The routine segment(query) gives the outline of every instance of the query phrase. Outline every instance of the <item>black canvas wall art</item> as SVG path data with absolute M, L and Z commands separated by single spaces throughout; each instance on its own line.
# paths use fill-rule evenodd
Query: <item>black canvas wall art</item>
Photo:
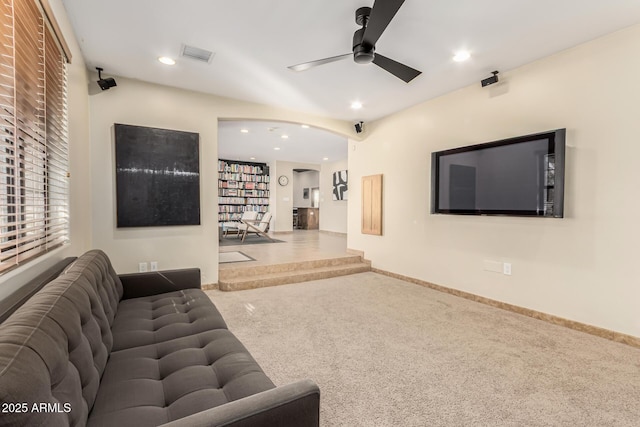
M 333 197 L 332 195 L 333 200 L 348 200 L 348 173 L 347 169 L 342 171 L 334 172 L 333 175 Z
M 117 227 L 169 226 L 176 225 L 200 225 L 199 152 L 199 135 L 195 133 L 120 124 L 115 124 L 116 184 L 117 206 Z

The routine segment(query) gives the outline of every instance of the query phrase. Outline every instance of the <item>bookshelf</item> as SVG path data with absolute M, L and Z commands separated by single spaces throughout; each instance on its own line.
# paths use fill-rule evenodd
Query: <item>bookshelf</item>
M 244 211 L 254 211 L 259 212 L 258 216 L 259 220 L 269 208 L 269 168 L 266 164 L 218 159 L 218 222 L 239 221 Z

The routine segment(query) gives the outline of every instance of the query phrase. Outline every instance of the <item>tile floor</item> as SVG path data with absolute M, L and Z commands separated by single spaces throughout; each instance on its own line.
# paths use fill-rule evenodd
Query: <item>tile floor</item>
M 272 233 L 273 238 L 285 241 L 283 243 L 243 245 L 239 240 L 239 245 L 220 247 L 220 252 L 228 252 L 239 251 L 255 259 L 255 261 L 242 262 L 243 266 L 267 265 L 312 260 L 344 257 L 347 253 L 346 235 L 324 232 L 316 230 L 296 230 L 290 233 Z M 220 270 L 238 267 L 238 263 L 227 263 L 218 265 Z M 228 236 L 227 239 L 235 239 L 235 236 Z

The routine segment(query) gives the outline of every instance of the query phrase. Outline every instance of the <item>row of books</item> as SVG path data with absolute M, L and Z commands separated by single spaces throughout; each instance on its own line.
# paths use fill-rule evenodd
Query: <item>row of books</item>
M 244 206 L 238 205 L 219 205 L 219 213 L 240 213 L 244 212 Z
M 260 182 L 267 183 L 271 181 L 269 175 L 255 175 L 240 173 L 236 173 L 222 172 L 218 174 L 220 180 L 243 181 Z
M 269 203 L 269 198 L 253 198 L 249 197 L 245 200 L 247 200 L 247 204 L 258 205 L 268 205 Z
M 263 205 L 269 205 L 269 198 L 239 197 L 219 197 L 218 200 L 219 205 Z
M 232 221 L 239 221 L 241 217 L 242 213 L 219 213 L 218 216 L 218 220 L 219 222 Z
M 230 163 L 223 160 L 218 160 L 218 171 L 220 172 L 241 173 L 246 174 L 263 175 L 264 171 L 263 167 L 258 165 L 247 165 L 234 163 Z
M 226 188 L 249 189 L 253 189 L 268 190 L 269 188 L 267 183 L 248 182 L 238 181 L 223 181 L 219 180 L 219 188 Z
M 242 213 L 219 213 L 218 218 L 219 222 L 236 221 L 240 221 L 241 217 L 242 217 Z M 259 213 L 261 214 L 258 214 L 258 220 L 262 218 L 263 213 Z
M 228 204 L 233 205 L 242 205 L 246 204 L 246 199 L 243 197 L 219 197 L 218 200 L 219 205 L 224 205 Z
M 218 222 L 236 221 L 240 221 L 242 214 L 243 213 L 219 213 L 218 216 Z
M 245 205 L 219 205 L 218 209 L 219 213 L 241 213 L 246 211 L 261 212 L 267 212 L 269 206 L 263 205 L 253 205 L 249 206 Z
M 219 188 L 219 196 L 232 197 L 269 197 L 269 190 L 247 190 L 231 188 L 229 189 Z
M 220 205 L 218 209 L 219 213 L 241 213 L 247 211 L 262 212 L 266 212 L 268 209 L 268 205 Z

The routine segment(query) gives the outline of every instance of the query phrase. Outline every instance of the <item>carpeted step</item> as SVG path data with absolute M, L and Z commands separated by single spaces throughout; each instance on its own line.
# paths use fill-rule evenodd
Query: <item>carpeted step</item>
M 223 269 L 221 268 L 219 274 L 219 281 L 227 281 L 239 278 L 248 278 L 254 276 L 261 276 L 278 273 L 296 272 L 302 270 L 309 270 L 326 267 L 334 267 L 362 263 L 363 261 L 360 255 L 349 255 L 347 256 L 303 261 L 277 264 L 261 265 L 253 265 L 240 263 L 232 267 L 228 265 Z
M 219 279 L 219 289 L 223 291 L 231 291 L 253 289 L 263 287 L 274 286 L 342 276 L 371 271 L 371 263 L 359 261 L 360 262 L 354 262 L 325 266 L 304 269 L 300 269 L 249 275 L 240 277 Z

